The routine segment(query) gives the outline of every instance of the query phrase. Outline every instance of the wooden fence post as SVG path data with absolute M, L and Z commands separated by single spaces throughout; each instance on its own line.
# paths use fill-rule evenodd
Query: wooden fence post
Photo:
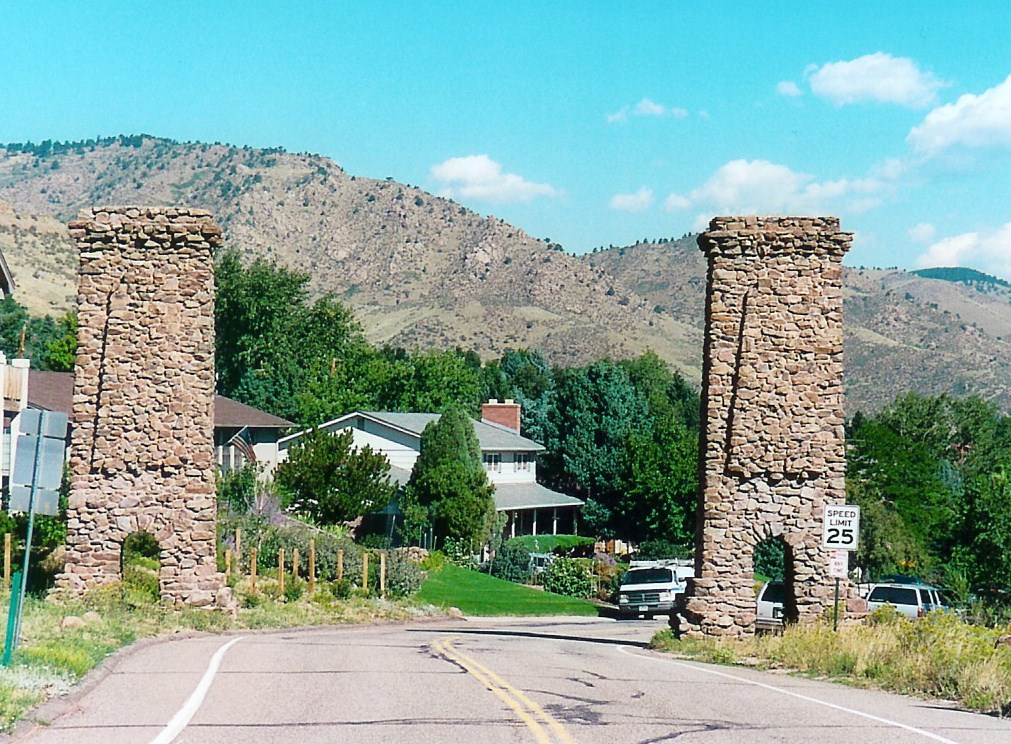
M 294 547 L 292 553 L 292 575 L 294 580 L 297 581 L 299 577 L 299 561 L 300 557 L 298 548 Z
M 225 567 L 225 571 L 226 579 L 231 576 L 232 570 L 232 549 L 226 549 L 224 553 Z
M 339 549 L 337 556 L 337 581 L 339 582 L 343 580 L 344 576 L 344 553 L 343 549 Z
M 8 589 L 11 587 L 11 582 L 12 578 L 11 571 L 12 537 L 11 533 L 6 533 L 4 539 L 4 580 Z
M 368 587 L 369 554 L 367 552 L 363 552 L 362 557 L 362 588 L 367 591 Z
M 278 590 L 279 598 L 283 598 L 285 586 L 285 552 L 284 548 L 280 548 L 278 554 Z
M 309 575 L 308 580 L 309 584 L 308 589 L 310 595 L 312 595 L 315 589 L 315 543 L 314 538 L 310 538 L 309 545 L 309 550 L 308 569 Z
M 385 599 L 386 595 L 386 551 L 382 551 L 380 554 L 380 577 L 379 581 L 380 587 L 380 596 Z
M 250 568 L 251 590 L 251 594 L 256 595 L 257 563 L 257 548 L 251 548 L 249 552 L 250 554 Z
M 235 557 L 237 562 L 241 561 L 242 554 L 241 547 L 241 529 L 236 527 L 235 534 Z

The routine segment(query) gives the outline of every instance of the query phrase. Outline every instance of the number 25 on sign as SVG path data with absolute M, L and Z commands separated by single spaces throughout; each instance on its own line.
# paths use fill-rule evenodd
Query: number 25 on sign
M 827 505 L 825 509 L 823 525 L 823 547 L 835 550 L 847 550 L 852 551 L 857 549 L 858 542 L 860 510 L 858 506 L 842 505 Z

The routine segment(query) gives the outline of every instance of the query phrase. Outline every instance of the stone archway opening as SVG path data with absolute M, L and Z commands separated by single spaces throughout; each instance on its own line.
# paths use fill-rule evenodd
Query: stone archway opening
M 777 599 L 783 603 L 783 619 L 790 624 L 798 620 L 797 597 L 797 589 L 795 579 L 795 561 L 792 548 L 787 541 L 780 536 L 769 536 L 756 543 L 753 550 L 753 570 L 756 580 L 781 582 L 783 586 L 782 594 L 777 594 Z
M 154 535 L 148 532 L 138 531 L 125 536 L 122 546 L 120 564 L 124 597 L 128 602 L 140 604 L 151 604 L 159 602 L 161 597 L 160 577 L 162 552 L 160 544 Z

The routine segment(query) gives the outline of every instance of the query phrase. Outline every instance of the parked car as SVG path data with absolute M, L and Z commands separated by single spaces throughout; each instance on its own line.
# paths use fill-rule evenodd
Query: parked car
M 677 595 L 684 593 L 686 586 L 686 579 L 693 575 L 693 567 L 682 561 L 633 561 L 630 569 L 625 575 L 619 588 L 619 610 L 622 615 L 628 617 L 642 615 L 650 618 L 655 614 L 669 614 L 674 608 Z
M 941 591 L 936 587 L 924 584 L 902 583 L 879 583 L 873 585 L 867 596 L 868 608 L 871 611 L 886 605 L 891 605 L 900 613 L 908 617 L 914 618 L 921 617 L 933 610 L 942 610 L 946 611 L 950 609 L 941 596 Z
M 764 584 L 760 590 L 757 599 L 756 631 L 760 632 L 777 631 L 783 628 L 784 622 L 784 607 L 786 596 L 786 587 L 783 581 L 771 581 Z

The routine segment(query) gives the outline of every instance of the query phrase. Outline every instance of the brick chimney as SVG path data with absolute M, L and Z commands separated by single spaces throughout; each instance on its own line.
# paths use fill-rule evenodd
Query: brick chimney
M 519 434 L 521 426 L 521 406 L 512 399 L 507 399 L 500 403 L 497 399 L 491 399 L 486 403 L 482 405 L 481 416 L 483 420 L 509 428 Z

